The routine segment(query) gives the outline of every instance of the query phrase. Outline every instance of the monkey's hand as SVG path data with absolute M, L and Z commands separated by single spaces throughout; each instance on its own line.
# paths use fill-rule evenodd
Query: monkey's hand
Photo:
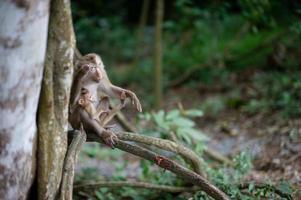
M 81 78 L 87 76 L 87 75 L 90 70 L 90 68 L 89 64 L 86 64 L 82 65 L 79 69 L 78 74 Z
M 114 149 L 114 145 L 116 145 L 118 138 L 114 133 L 108 130 L 104 130 L 102 134 L 101 133 L 101 137 L 105 144 L 112 148 L 113 149 Z
M 126 96 L 130 98 L 132 103 L 132 105 L 134 105 L 139 112 L 142 112 L 142 108 L 139 100 L 135 93 L 132 92 L 128 90 L 125 90 L 124 92 Z

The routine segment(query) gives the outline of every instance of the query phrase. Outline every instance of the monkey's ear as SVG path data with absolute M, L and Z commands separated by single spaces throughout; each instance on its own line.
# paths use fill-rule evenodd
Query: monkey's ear
M 83 99 L 79 99 L 78 102 L 79 105 L 83 105 L 84 104 L 84 100 Z

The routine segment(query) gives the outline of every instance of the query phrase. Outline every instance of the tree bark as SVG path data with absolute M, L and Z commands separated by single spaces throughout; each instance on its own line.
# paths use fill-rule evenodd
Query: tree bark
M 178 154 L 191 163 L 194 170 L 194 171 L 200 175 L 205 176 L 204 169 L 203 171 L 204 165 L 204 161 L 194 152 L 188 148 L 180 144 L 178 144 L 169 140 L 162 139 L 160 138 L 156 138 L 139 134 L 135 133 L 123 132 L 117 134 L 119 139 L 126 141 L 132 141 L 148 145 L 152 145 L 165 150 L 168 151 Z
M 161 39 L 162 35 L 162 26 L 164 7 L 164 0 L 157 0 L 156 3 L 156 16 L 155 35 L 155 92 L 156 104 L 156 108 L 159 108 L 162 104 L 162 100 L 163 96 L 162 91 L 162 43 Z
M 82 127 L 80 131 L 74 131 L 72 140 L 68 148 L 64 163 L 63 175 L 61 183 L 60 195 L 59 199 L 62 200 L 72 200 L 73 198 L 73 188 L 74 174 L 76 162 L 82 146 L 85 143 L 86 139 L 86 134 Z
M 188 169 L 168 158 L 160 155 L 156 153 L 142 147 L 122 141 L 123 140 L 118 140 L 115 147 L 119 149 L 148 160 L 155 163 L 160 167 L 170 171 L 177 175 L 179 177 L 195 185 L 200 187 L 201 190 L 205 191 L 208 195 L 217 200 L 229 200 L 229 197 L 222 191 L 198 174 Z M 94 141 L 98 142 L 103 143 L 101 139 L 97 135 L 87 133 L 87 141 Z
M 145 29 L 145 27 L 147 23 L 149 7 L 150 7 L 150 0 L 143 0 L 142 5 L 141 13 L 140 17 L 139 24 L 137 32 L 137 42 L 136 53 L 135 62 L 133 63 L 137 63 L 139 60 L 141 56 L 141 49 L 143 49 L 143 41 Z
M 67 147 L 68 112 L 69 99 L 73 73 L 73 59 L 74 55 L 75 39 L 73 27 L 69 0 L 53 0 L 51 3 L 49 27 L 49 32 L 47 48 L 47 56 L 45 62 L 45 68 L 39 105 L 38 120 L 39 135 L 38 150 L 38 199 L 54 199 L 58 193 L 62 175 L 63 165 Z
M 43 71 L 46 47 L 49 12 L 49 0 L 35 1 L 26 0 L 14 1 L 4 0 L 0 2 L 0 20 L 1 24 L 0 33 L 0 78 L 1 82 L 0 87 L 0 115 L 1 119 L 0 124 L 0 199 L 10 200 L 21 199 L 26 199 L 35 176 L 36 165 L 36 150 L 37 138 L 36 115 Z

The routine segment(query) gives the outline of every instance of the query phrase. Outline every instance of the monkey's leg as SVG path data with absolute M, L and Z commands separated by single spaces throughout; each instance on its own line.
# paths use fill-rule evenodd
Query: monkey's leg
M 104 129 L 97 121 L 90 117 L 88 113 L 83 109 L 80 109 L 79 113 L 80 115 L 80 120 L 83 125 L 84 129 L 84 130 L 93 132 L 97 134 L 98 136 L 102 138 L 102 139 L 105 143 L 106 144 L 112 148 L 114 148 L 115 143 L 118 138 L 117 137 L 114 133 Z
M 117 107 L 113 108 L 103 120 L 102 122 L 101 120 L 101 124 L 104 128 L 107 124 L 107 123 L 111 121 L 113 117 L 118 113 L 116 112 L 119 112 L 124 106 L 123 104 L 119 104 Z
M 100 98 L 100 102 L 97 109 L 102 110 L 102 113 L 100 113 L 98 119 L 100 120 L 98 120 L 103 127 L 104 127 L 103 125 L 103 121 L 106 119 L 109 114 L 109 109 L 110 111 L 109 106 L 110 106 L 109 103 L 109 98 L 108 96 L 104 96 Z
M 117 86 L 111 84 L 111 90 L 109 94 L 111 93 L 112 94 L 116 97 L 120 99 L 122 104 L 124 104 L 125 99 L 128 97 L 130 98 L 132 103 L 140 113 L 142 110 L 142 108 L 140 102 L 135 93 L 129 90 L 124 89 Z

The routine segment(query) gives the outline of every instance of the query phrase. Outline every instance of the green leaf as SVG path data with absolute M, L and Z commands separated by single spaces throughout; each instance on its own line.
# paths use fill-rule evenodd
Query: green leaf
M 186 110 L 184 113 L 185 116 L 192 117 L 200 117 L 204 115 L 202 114 L 204 114 L 202 110 L 196 109 L 189 109 L 191 110 Z
M 179 110 L 175 109 L 170 111 L 169 111 L 166 116 L 167 121 L 168 120 L 171 120 L 180 116 L 180 114 Z
M 285 181 L 281 181 L 278 187 L 279 187 L 279 188 L 282 193 L 291 194 L 294 192 L 292 187 L 289 183 Z
M 255 186 L 253 182 L 251 182 L 248 187 L 248 191 L 251 192 L 254 190 Z
M 188 137 L 190 136 L 186 133 L 180 130 L 184 130 L 182 129 L 178 129 L 176 132 L 178 137 L 183 139 L 187 144 L 191 145 L 192 144 L 191 137 Z
M 195 124 L 193 121 L 182 117 L 178 117 L 180 118 L 176 118 L 171 122 L 173 123 L 179 127 L 193 127 Z
M 200 131 L 195 129 L 189 128 L 187 128 L 183 131 L 185 132 L 189 135 L 195 140 L 200 141 L 207 141 L 210 139 L 207 136 Z
M 204 143 L 198 142 L 200 143 L 196 143 L 195 150 L 198 154 L 203 154 L 203 151 L 205 147 Z
M 104 194 L 100 193 L 102 192 L 96 191 L 95 190 L 95 194 L 97 198 L 97 199 L 102 200 L 106 199 L 105 198 Z
M 102 193 L 104 193 L 108 192 L 109 189 L 104 187 L 102 188 L 101 188 L 98 190 Z
M 168 124 L 167 125 L 165 119 L 165 115 L 164 111 L 160 110 L 160 111 L 156 113 L 152 113 L 154 121 L 155 121 L 156 125 L 160 127 L 161 128 L 168 130 L 169 127 Z

